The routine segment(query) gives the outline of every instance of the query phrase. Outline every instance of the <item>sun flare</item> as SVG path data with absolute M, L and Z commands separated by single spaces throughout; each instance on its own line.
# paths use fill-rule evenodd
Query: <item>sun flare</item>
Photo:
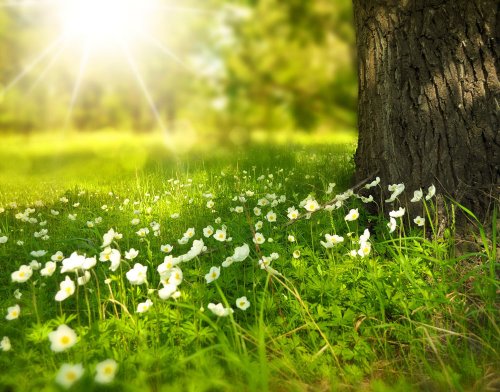
M 109 85 L 123 76 L 122 69 L 128 70 L 128 76 L 147 103 L 159 129 L 167 133 L 163 110 L 156 102 L 157 98 L 153 92 L 155 87 L 147 76 L 150 62 L 159 55 L 176 64 L 186 71 L 193 71 L 182 56 L 176 52 L 180 46 L 177 42 L 183 42 L 183 34 L 178 34 L 180 25 L 185 30 L 190 21 L 189 16 L 217 15 L 214 10 L 183 5 L 175 5 L 173 0 L 0 0 L 0 10 L 4 8 L 20 14 L 39 13 L 45 32 L 49 32 L 55 36 L 50 43 L 28 61 L 17 74 L 5 82 L 0 79 L 0 99 L 25 79 L 33 78 L 35 82 L 29 87 L 28 94 L 48 79 L 47 75 L 63 69 L 74 78 L 65 84 L 69 87 L 65 96 L 69 104 L 62 129 L 67 129 L 71 127 L 75 107 L 77 107 L 81 93 L 89 80 L 96 82 L 105 73 L 106 81 L 113 79 Z M 121 72 L 115 72 L 118 66 Z
M 67 0 L 60 2 L 60 17 L 63 33 L 69 37 L 79 39 L 94 44 L 106 44 L 126 41 L 127 42 L 142 34 L 147 33 L 151 25 L 157 0 Z

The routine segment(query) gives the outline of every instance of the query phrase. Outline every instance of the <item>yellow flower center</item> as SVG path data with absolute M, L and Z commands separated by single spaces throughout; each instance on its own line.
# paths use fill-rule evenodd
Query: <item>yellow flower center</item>
M 69 336 L 65 336 L 67 335 L 63 336 L 62 335 L 60 342 L 62 343 L 60 344 L 66 345 L 70 343 L 70 339 Z
M 105 373 L 103 374 L 109 375 L 113 374 L 113 368 L 110 366 L 106 366 L 103 371 Z
M 73 371 L 69 371 L 66 375 L 67 380 L 72 381 L 76 380 L 77 376 L 75 372 Z

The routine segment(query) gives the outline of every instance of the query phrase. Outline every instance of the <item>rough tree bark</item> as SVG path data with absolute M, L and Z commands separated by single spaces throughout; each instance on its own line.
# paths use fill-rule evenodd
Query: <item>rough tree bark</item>
M 500 91 L 499 74 L 500 30 L 500 3 L 496 0 L 353 0 L 357 37 L 359 84 L 359 143 L 355 158 L 358 182 L 377 170 L 384 185 L 404 182 L 407 190 L 405 194 L 411 198 L 414 190 L 435 184 L 439 192 L 452 197 L 484 217 L 492 195 L 498 199 L 500 192 L 500 150 L 499 113 Z

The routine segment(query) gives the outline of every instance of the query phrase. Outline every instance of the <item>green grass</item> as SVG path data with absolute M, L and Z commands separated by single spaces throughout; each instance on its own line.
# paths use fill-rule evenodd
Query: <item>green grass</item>
M 317 136 L 295 138 L 303 144 L 274 143 L 258 135 L 248 146 L 217 148 L 208 140 L 191 148 L 181 135 L 167 147 L 157 135 L 104 134 L 68 135 L 61 145 L 55 136 L 3 137 L 0 164 L 0 231 L 9 240 L 0 246 L 0 309 L 6 316 L 7 308 L 19 303 L 22 312 L 18 319 L 0 322 L 0 337 L 8 335 L 13 350 L 0 352 L 0 391 L 59 390 L 54 378 L 63 363 L 81 363 L 86 371 L 71 390 L 287 391 L 369 390 L 378 391 L 443 390 L 486 390 L 498 387 L 498 316 L 496 304 L 496 241 L 487 238 L 487 228 L 477 227 L 478 246 L 467 253 L 457 252 L 452 228 L 443 236 L 433 236 L 434 198 L 421 207 L 427 227 L 417 227 L 407 214 L 392 234 L 387 229 L 388 216 L 370 216 L 362 202 L 353 195 L 334 211 L 321 210 L 291 223 L 286 210 L 293 205 L 303 214 L 300 202 L 310 196 L 323 205 L 348 188 L 353 170 L 354 140 L 343 134 L 342 144 L 332 138 L 325 146 Z M 124 236 L 110 244 L 123 255 L 132 247 L 140 252 L 134 261 L 122 260 L 120 269 L 110 272 L 109 262 L 97 261 L 88 283 L 62 302 L 53 299 L 65 274 L 74 279 L 74 273 L 41 276 L 38 269 L 26 283 L 11 282 L 11 273 L 33 260 L 32 250 L 47 250 L 38 260 L 43 266 L 57 250 L 67 257 L 74 251 L 99 258 L 103 236 L 111 227 Z M 190 249 L 194 239 L 203 239 L 207 249 L 192 260 L 179 264 L 183 274 L 179 298 L 159 299 L 157 290 L 162 287 L 156 268 L 165 258 L 160 245 L 173 244 L 173 256 L 183 255 Z M 50 350 L 49 333 L 63 323 L 75 330 L 79 342 L 61 354 Z M 207 285 L 205 277 L 212 266 L 218 266 L 244 242 L 250 246 L 249 258 L 221 270 L 220 277 Z M 114 382 L 105 387 L 94 382 L 95 366 L 110 357 L 120 366 Z M 124 274 L 137 262 L 147 267 L 147 284 L 131 285 Z M 371 231 L 369 256 L 352 256 L 366 227 Z M 203 228 L 212 225 L 216 231 L 225 225 L 230 242 L 203 237 Z M 328 250 L 321 245 L 326 233 L 343 236 L 345 240 Z M 219 317 L 207 309 L 210 302 L 234 309 L 228 317 Z M 280 203 L 261 207 L 262 215 L 255 216 L 253 209 L 263 197 L 272 203 L 275 197 Z M 279 256 L 267 269 L 261 269 L 258 261 L 276 252 Z M 154 303 L 147 313 L 136 313 L 137 304 L 149 299 Z M 246 295 L 251 307 L 243 311 L 236 307 L 235 300 Z M 360 217 L 352 223 L 343 219 L 352 208 L 359 208 Z M 189 227 L 196 233 L 185 245 L 177 243 Z M 265 236 L 266 242 L 257 246 L 251 241 L 256 230 Z M 277 222 L 268 222 L 265 217 L 271 209 L 277 214 Z M 135 233 L 146 226 L 151 232 L 143 239 Z M 151 222 L 160 223 L 160 232 L 154 235 Z M 19 300 L 13 296 L 17 288 L 23 294 Z M 263 222 L 261 230 L 254 227 L 259 220 Z M 44 228 L 49 238 L 39 238 Z M 329 183 L 337 184 L 329 194 Z M 243 213 L 233 210 L 241 205 Z

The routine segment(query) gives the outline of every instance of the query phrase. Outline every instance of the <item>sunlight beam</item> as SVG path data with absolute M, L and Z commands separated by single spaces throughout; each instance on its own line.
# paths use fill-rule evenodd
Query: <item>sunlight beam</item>
M 90 56 L 98 58 L 96 53 L 111 54 L 117 49 L 122 52 L 129 67 L 133 76 L 155 119 L 158 127 L 165 133 L 169 132 L 153 97 L 154 85 L 148 86 L 142 65 L 135 56 L 133 48 L 137 39 L 143 46 L 150 46 L 151 52 L 158 56 L 160 53 L 193 75 L 196 71 L 173 50 L 153 33 L 157 22 L 157 14 L 164 16 L 163 12 L 171 15 L 186 13 L 205 15 L 218 14 L 215 10 L 190 6 L 179 6 L 171 4 L 163 0 L 0 0 L 0 7 L 25 7 L 27 12 L 31 6 L 37 6 L 51 8 L 48 15 L 58 22 L 61 33 L 58 38 L 38 53 L 27 59 L 25 67 L 11 80 L 6 80 L 4 85 L 0 85 L 0 97 L 18 84 L 26 85 L 27 94 L 31 94 L 61 62 L 61 55 L 70 47 L 76 46 L 75 62 L 70 64 L 73 79 L 65 96 L 68 106 L 63 128 L 69 127 L 78 100 L 82 93 L 82 86 L 84 85 Z M 26 78 L 30 82 L 18 83 Z
M 141 32 L 141 36 L 155 46 L 163 53 L 190 72 L 194 72 L 188 67 L 188 65 L 181 60 L 178 56 L 164 45 L 156 38 L 150 35 L 143 32 Z
M 137 65 L 128 48 L 126 44 L 122 42 L 121 47 L 124 53 L 126 59 L 146 99 L 163 133 L 167 133 L 167 130 L 162 119 L 154 101 L 138 69 Z
M 72 116 L 74 107 L 76 103 L 84 73 L 87 65 L 90 53 L 90 45 L 87 43 L 85 43 L 81 59 L 78 73 L 73 90 L 72 96 L 69 107 L 65 122 L 65 127 L 66 129 Z
M 2 90 L 0 95 L 4 94 L 13 87 L 21 80 L 36 66 L 56 48 L 64 39 L 64 35 L 61 35 L 41 52 L 31 63 L 27 66 Z
M 57 51 L 54 55 L 50 61 L 43 70 L 28 91 L 27 94 L 31 94 L 38 84 L 43 80 L 46 75 L 52 68 L 55 64 L 61 55 L 67 47 L 68 42 L 66 41 Z

